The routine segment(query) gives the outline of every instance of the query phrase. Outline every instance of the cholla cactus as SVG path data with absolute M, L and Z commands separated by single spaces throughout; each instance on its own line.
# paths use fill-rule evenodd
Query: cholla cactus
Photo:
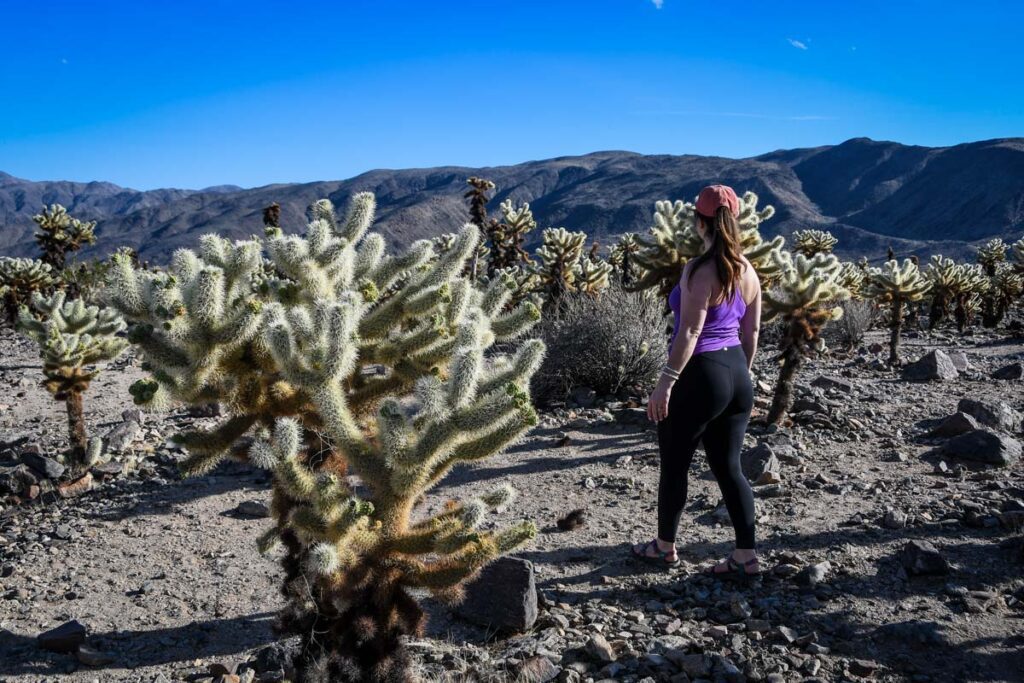
M 978 249 L 977 258 L 977 263 L 982 266 L 987 276 L 992 277 L 995 275 L 998 264 L 1005 262 L 1010 248 L 1001 238 L 995 238 L 987 242 Z
M 563 228 L 548 228 L 543 231 L 543 244 L 536 252 L 538 262 L 534 264 L 533 271 L 537 277 L 538 287 L 544 296 L 546 305 L 553 305 L 566 293 L 576 291 L 576 279 L 580 272 L 579 264 L 583 256 L 583 248 L 587 237 L 584 232 L 570 232 Z
M 850 294 L 850 299 L 859 300 L 863 299 L 863 289 L 868 276 L 868 270 L 865 264 L 849 262 L 843 262 L 837 280 L 840 286 L 847 290 Z
M 1015 269 L 1020 272 L 1024 272 L 1024 236 L 1011 245 L 1011 251 L 1013 258 Z
M 65 403 L 68 420 L 70 451 L 66 461 L 74 470 L 90 465 L 97 455 L 96 447 L 90 448 L 83 412 L 83 395 L 99 371 L 89 366 L 116 358 L 127 346 L 127 341 L 115 336 L 125 328 L 124 322 L 114 311 L 86 305 L 80 300 L 65 302 L 65 292 L 59 291 L 47 298 L 37 292 L 33 293 L 31 301 L 33 311 L 23 305 L 20 311 L 18 325 L 20 331 L 39 345 L 45 379 L 43 385 L 55 398 Z
M 819 253 L 830 254 L 833 250 L 838 241 L 830 232 L 814 229 L 803 230 L 795 231 L 792 236 L 795 243 L 794 250 L 810 258 Z
M 57 284 L 53 271 L 49 264 L 37 260 L 20 258 L 0 257 L 0 296 L 3 300 L 4 320 L 10 324 L 16 320 L 20 307 L 28 302 L 34 292 L 45 292 Z
M 487 228 L 489 247 L 488 274 L 492 275 L 501 269 L 531 264 L 530 254 L 523 247 L 527 234 L 536 228 L 537 223 L 527 202 L 517 207 L 513 205 L 511 199 L 507 199 L 499 205 L 503 217 L 501 221 L 491 221 Z
M 685 262 L 703 252 L 703 243 L 696 229 L 694 204 L 678 200 L 674 202 L 660 201 L 656 203 L 654 222 L 649 235 L 638 237 L 640 248 L 635 259 L 643 275 L 630 289 L 639 290 L 657 287 L 660 295 L 666 298 L 679 281 Z M 775 215 L 773 206 L 757 209 L 758 195 L 748 191 L 740 199 L 739 227 L 741 248 L 760 278 L 763 286 L 770 286 L 781 273 L 773 254 L 782 248 L 785 240 L 780 236 L 766 242 L 760 235 L 759 224 Z
M 997 264 L 994 275 L 988 279 L 988 286 L 982 301 L 982 323 L 987 327 L 995 327 L 1001 322 L 1011 307 L 1021 296 L 1024 291 L 1024 271 L 1018 271 L 1010 264 L 1005 262 Z
M 886 262 L 882 268 L 873 268 L 869 272 L 865 295 L 881 306 L 890 305 L 890 345 L 889 364 L 899 365 L 899 343 L 904 314 L 908 305 L 915 305 L 925 297 L 931 285 L 926 276 L 921 273 L 916 263 L 909 259 L 905 259 L 901 267 L 895 260 Z
M 531 269 L 519 266 L 498 269 L 492 277 L 503 277 L 512 283 L 510 297 L 506 306 L 512 309 L 529 298 L 539 309 L 543 304 L 543 298 L 537 294 L 540 287 L 538 275 Z
M 87 244 L 93 244 L 95 240 L 94 230 L 96 222 L 84 222 L 70 216 L 64 207 L 54 203 L 33 218 L 39 229 L 36 239 L 43 253 L 42 260 L 57 270 L 62 270 L 65 266 L 67 254 L 78 250 Z
M 591 295 L 599 294 L 609 287 L 609 276 L 612 271 L 612 265 L 600 258 L 593 259 L 589 257 L 580 259 L 574 268 L 573 277 L 573 291 Z
M 486 249 L 484 238 L 488 231 L 488 226 L 490 222 L 487 217 L 486 205 L 490 200 L 487 193 L 495 189 L 495 185 L 492 181 L 476 177 L 472 177 L 466 180 L 471 189 L 464 193 L 464 198 L 469 199 L 470 217 L 470 222 L 478 227 L 480 234 L 478 249 Z M 471 279 L 475 280 L 479 273 L 480 252 L 476 251 L 472 256 L 467 269 L 467 273 Z
M 215 430 L 185 433 L 178 438 L 190 452 L 186 471 L 205 472 L 229 452 L 273 472 L 273 527 L 259 541 L 263 549 L 280 540 L 286 548 L 284 592 L 288 600 L 280 626 L 302 638 L 296 665 L 303 681 L 364 681 L 407 680 L 402 637 L 420 632 L 425 616 L 410 591 L 424 588 L 441 597 L 457 597 L 460 586 L 490 560 L 530 539 L 535 527 L 527 523 L 492 532 L 477 528 L 485 509 L 507 503 L 507 492 L 448 507 L 436 516 L 414 520 L 414 509 L 421 496 L 456 464 L 494 455 L 537 421 L 526 391 L 544 352 L 541 341 L 526 341 L 511 356 L 487 353 L 497 341 L 506 349 L 540 317 L 536 306 L 528 302 L 506 311 L 512 278 L 496 277 L 483 288 L 460 276 L 480 240 L 476 225 L 467 224 L 438 259 L 427 240 L 414 243 L 404 255 L 387 256 L 382 236 L 368 233 L 374 211 L 373 195 L 357 194 L 346 219 L 338 220 L 329 201 L 317 202 L 305 237 L 287 236 L 272 228 L 265 239 L 232 243 L 210 234 L 202 239 L 199 252 L 177 251 L 166 275 L 141 272 L 119 259 L 109 296 L 132 323 L 132 335 L 153 376 L 132 390 L 140 402 L 199 404 L 222 400 L 231 416 Z M 356 473 L 363 488 L 357 495 L 340 473 Z
M 791 406 L 794 381 L 805 357 L 824 348 L 821 332 L 826 323 L 842 317 L 842 309 L 838 304 L 849 297 L 849 292 L 838 283 L 842 265 L 835 256 L 819 254 L 809 259 L 799 253 L 793 258 L 788 252 L 776 251 L 773 257 L 781 274 L 775 287 L 763 292 L 765 310 L 764 321 L 781 319 L 785 326 L 784 336 L 780 344 L 780 357 L 782 365 L 767 419 L 770 424 L 779 424 Z
M 982 291 L 987 288 L 987 281 L 981 266 L 976 264 L 959 264 L 949 258 L 933 254 L 926 273 L 930 283 L 931 301 L 929 318 L 929 329 L 933 329 L 949 316 L 951 307 L 959 330 L 963 332 L 969 323 L 972 313 L 980 305 Z
M 618 277 L 621 284 L 628 286 L 633 284 L 637 280 L 639 268 L 636 261 L 637 255 L 641 249 L 635 233 L 626 233 L 621 235 L 616 243 L 611 249 L 609 255 L 609 262 Z

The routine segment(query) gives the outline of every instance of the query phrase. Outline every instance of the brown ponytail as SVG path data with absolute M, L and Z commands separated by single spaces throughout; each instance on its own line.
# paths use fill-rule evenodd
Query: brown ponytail
M 694 263 L 689 272 L 687 283 L 688 288 L 697 269 L 706 262 L 713 262 L 727 302 L 736 292 L 737 283 L 740 279 L 745 268 L 740 243 L 739 227 L 736 219 L 727 206 L 719 206 L 715 212 L 714 218 L 695 213 L 697 220 L 702 221 L 710 239 L 710 246 L 700 255 L 693 259 Z

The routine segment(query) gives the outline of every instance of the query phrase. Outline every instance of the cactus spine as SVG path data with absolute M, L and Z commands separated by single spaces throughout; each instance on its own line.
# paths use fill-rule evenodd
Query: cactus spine
M 895 261 L 887 261 L 883 267 L 870 270 L 865 295 L 880 305 L 887 305 L 891 306 L 890 321 L 890 345 L 889 364 L 899 365 L 899 341 L 902 328 L 904 313 L 908 305 L 915 305 L 924 298 L 931 285 L 928 280 L 920 271 L 916 263 L 909 258 L 904 260 L 902 266 Z
M 536 532 L 529 522 L 492 532 L 478 528 L 484 511 L 507 504 L 508 490 L 450 506 L 434 516 L 413 519 L 416 502 L 456 464 L 488 457 L 504 448 L 537 421 L 526 390 L 545 350 L 538 340 L 524 342 L 510 355 L 486 353 L 498 341 L 506 349 L 540 317 L 530 301 L 510 309 L 511 277 L 494 277 L 483 287 L 461 276 L 481 239 L 477 225 L 467 224 L 438 257 L 427 240 L 414 243 L 405 254 L 388 255 L 381 236 L 368 233 L 375 207 L 372 194 L 356 194 L 346 218 L 340 220 L 327 200 L 317 202 L 305 237 L 287 236 L 271 227 L 265 239 L 231 243 L 215 236 L 204 237 L 199 253 L 178 251 L 166 275 L 141 272 L 120 259 L 109 296 L 132 322 L 132 338 L 147 361 L 152 377 L 133 390 L 141 403 L 225 403 L 231 416 L 216 430 L 183 434 L 181 440 L 191 453 L 186 469 L 204 472 L 230 452 L 272 472 L 274 525 L 259 541 L 264 550 L 278 541 L 286 548 L 284 593 L 288 601 L 279 626 L 302 637 L 296 664 L 302 681 L 363 681 L 408 680 L 408 661 L 401 638 L 421 631 L 425 616 L 410 591 L 424 589 L 443 598 L 458 598 L 461 585 L 489 561 L 527 541 Z M 358 492 L 341 475 L 346 470 L 359 476 Z
M 780 424 L 792 404 L 792 392 L 795 379 L 805 357 L 816 351 L 821 351 L 824 346 L 820 333 L 827 322 L 839 319 L 843 309 L 836 304 L 850 297 L 849 292 L 838 283 L 842 265 L 835 256 L 819 254 L 810 259 L 800 254 L 793 257 L 788 252 L 776 251 L 773 256 L 780 274 L 776 286 L 763 292 L 765 309 L 764 318 L 766 322 L 779 318 L 786 328 L 780 346 L 780 358 L 782 365 L 767 418 L 770 424 Z
M 86 305 L 80 300 L 67 303 L 64 292 L 59 291 L 46 298 L 37 292 L 32 294 L 31 307 L 22 306 L 19 315 L 18 327 L 21 332 L 39 345 L 45 379 L 43 385 L 55 398 L 65 403 L 69 429 L 70 454 L 66 459 L 71 468 L 78 469 L 93 464 L 87 456 L 96 453 L 96 448 L 90 448 L 84 417 L 83 396 L 99 370 L 88 368 L 100 362 L 111 360 L 121 354 L 127 346 L 127 342 L 115 335 L 124 329 L 125 323 L 114 311 Z
M 72 217 L 62 205 L 53 204 L 32 218 L 40 230 L 36 234 L 36 239 L 43 253 L 43 261 L 58 271 L 63 270 L 66 263 L 67 254 L 80 250 L 85 244 L 93 244 L 95 240 L 94 230 L 96 222 L 84 222 Z

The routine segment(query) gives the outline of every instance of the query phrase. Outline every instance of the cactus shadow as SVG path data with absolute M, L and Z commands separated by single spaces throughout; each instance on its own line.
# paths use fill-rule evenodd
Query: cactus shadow
M 265 645 L 276 640 L 272 627 L 275 613 L 265 612 L 252 615 L 192 622 L 186 625 L 148 630 L 131 630 L 90 633 L 85 641 L 88 646 L 112 657 L 115 661 L 105 666 L 87 668 L 77 663 L 74 654 L 51 653 L 38 647 L 35 637 L 0 630 L 0 651 L 4 652 L 0 675 L 38 675 L 55 676 L 79 669 L 97 672 L 99 680 L 109 680 L 118 671 L 127 675 L 130 669 L 178 664 L 188 667 L 197 658 L 229 658 L 233 655 Z

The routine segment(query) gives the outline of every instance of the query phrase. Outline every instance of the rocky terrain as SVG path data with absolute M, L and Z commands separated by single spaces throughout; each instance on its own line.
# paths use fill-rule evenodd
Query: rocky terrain
M 379 204 L 377 228 L 394 245 L 455 230 L 467 219 L 463 194 L 468 176 L 480 175 L 498 184 L 491 211 L 505 198 L 530 202 L 541 227 L 559 226 L 582 231 L 606 244 L 614 236 L 628 231 L 641 232 L 649 228 L 655 200 L 692 198 L 708 182 L 725 182 L 740 191 L 752 190 L 779 211 L 764 227 L 768 236 L 806 228 L 829 229 L 839 240 L 841 255 L 881 257 L 890 244 L 902 255 L 939 253 L 956 258 L 968 256 L 971 244 L 993 237 L 1017 240 L 1024 225 L 1024 139 L 1006 139 L 967 143 L 947 148 L 931 148 L 857 138 L 833 146 L 779 151 L 746 159 L 695 156 L 649 155 L 611 151 L 489 168 L 446 167 L 399 170 L 375 170 L 347 180 L 273 185 L 250 189 L 222 186 L 200 190 L 161 189 L 142 192 L 103 182 L 27 181 L 0 172 L 0 253 L 19 256 L 35 254 L 32 217 L 45 204 L 60 203 L 79 219 L 98 221 L 98 251 L 108 251 L 122 245 L 134 247 L 147 259 L 164 263 L 174 248 L 194 245 L 201 234 L 213 231 L 232 238 L 244 238 L 261 229 L 261 209 L 276 201 L 282 206 L 282 226 L 295 231 L 305 226 L 305 208 L 324 196 L 341 205 L 356 191 L 373 191 Z M 538 231 L 532 236 L 533 246 L 541 239 Z
M 655 438 L 641 406 L 577 391 L 573 402 L 545 413 L 542 424 L 506 454 L 452 473 L 425 504 L 434 510 L 449 496 L 484 490 L 505 479 L 521 496 L 499 519 L 533 518 L 542 532 L 518 557 L 533 564 L 535 596 L 516 560 L 480 580 L 494 621 L 485 627 L 464 618 L 481 615 L 473 593 L 462 613 L 431 603 L 429 633 L 411 644 L 424 680 L 639 681 L 1020 681 L 1024 665 L 1024 535 L 1024 466 L 1020 457 L 1023 339 L 982 331 L 973 336 L 912 333 L 904 355 L 928 358 L 904 377 L 882 364 L 881 333 L 870 333 L 866 347 L 813 361 L 804 370 L 792 426 L 777 431 L 751 425 L 744 465 L 755 485 L 764 577 L 748 585 L 733 585 L 700 575 L 703 568 L 728 552 L 732 533 L 715 484 L 698 456 L 680 538 L 682 563 L 671 571 L 640 564 L 628 557 L 628 543 L 649 539 L 654 527 L 658 465 Z M 0 490 L 0 681 L 278 681 L 287 669 L 287 646 L 275 643 L 272 627 L 280 572 L 274 557 L 259 556 L 253 538 L 265 528 L 269 487 L 265 474 L 232 463 L 198 479 L 180 480 L 174 465 L 184 455 L 166 440 L 181 425 L 207 418 L 184 413 L 139 416 L 128 408 L 127 385 L 142 373 L 130 357 L 101 374 L 85 399 L 90 428 L 119 453 L 76 490 L 55 487 L 46 477 L 47 457 L 61 447 L 65 426 L 62 408 L 37 384 L 38 362 L 29 343 L 0 330 Z M 757 364 L 759 395 L 755 417 L 764 413 L 774 370 L 766 351 Z M 583 526 L 562 531 L 556 521 L 579 508 Z M 504 634 L 498 627 L 520 621 L 530 625 L 526 633 Z

